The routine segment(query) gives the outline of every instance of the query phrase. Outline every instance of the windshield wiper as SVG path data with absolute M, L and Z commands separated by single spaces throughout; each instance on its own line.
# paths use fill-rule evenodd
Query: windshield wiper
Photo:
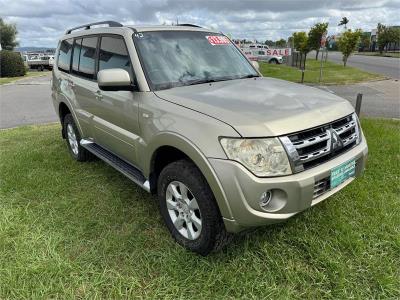
M 231 77 L 221 77 L 217 78 L 205 78 L 189 81 L 184 85 L 193 85 L 207 83 L 223 81 L 232 80 L 237 78 Z
M 236 78 L 238 79 L 242 79 L 251 78 L 261 77 L 259 75 L 250 74 L 240 77 Z

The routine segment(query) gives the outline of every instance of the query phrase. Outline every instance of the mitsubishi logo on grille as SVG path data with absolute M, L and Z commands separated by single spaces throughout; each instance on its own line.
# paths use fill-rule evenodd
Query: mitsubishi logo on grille
M 331 134 L 332 140 L 331 138 L 332 144 L 332 150 L 334 151 L 339 149 L 343 147 L 343 142 L 337 133 L 332 128 L 331 130 Z

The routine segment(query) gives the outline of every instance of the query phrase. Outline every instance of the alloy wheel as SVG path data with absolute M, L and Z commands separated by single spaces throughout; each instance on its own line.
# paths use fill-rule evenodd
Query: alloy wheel
M 177 181 L 173 181 L 168 186 L 166 192 L 166 203 L 169 215 L 174 226 L 180 233 L 181 235 L 190 240 L 196 240 L 200 235 L 202 227 L 202 220 L 200 210 L 196 199 L 187 186 L 181 182 Z
M 74 155 L 78 155 L 78 143 L 75 132 L 73 128 L 72 124 L 68 123 L 67 128 L 67 135 L 69 144 L 72 151 Z

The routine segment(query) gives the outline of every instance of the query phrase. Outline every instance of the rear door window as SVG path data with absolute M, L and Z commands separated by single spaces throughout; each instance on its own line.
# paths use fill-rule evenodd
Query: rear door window
M 97 44 L 98 37 L 84 37 L 82 40 L 80 53 L 79 60 L 79 75 L 89 79 L 94 79 L 96 78 L 95 73 L 95 60 Z
M 57 62 L 58 69 L 65 72 L 69 72 L 70 66 L 71 55 L 72 51 L 72 47 L 73 39 L 66 39 L 68 40 L 64 40 L 60 43 L 60 47 L 58 57 L 58 64 Z
M 73 49 L 72 68 L 71 72 L 75 74 L 79 74 L 79 63 L 81 48 L 82 39 L 76 39 L 74 43 Z
M 99 51 L 99 66 L 98 71 L 112 68 L 120 68 L 126 70 L 130 75 L 132 82 L 134 82 L 134 76 L 128 52 L 123 38 L 115 36 L 102 36 Z

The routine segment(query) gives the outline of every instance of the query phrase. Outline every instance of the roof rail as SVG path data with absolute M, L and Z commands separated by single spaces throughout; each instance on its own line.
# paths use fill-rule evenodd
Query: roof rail
M 64 33 L 66 34 L 70 34 L 72 31 L 83 28 L 86 30 L 90 29 L 91 27 L 92 26 L 97 25 L 101 25 L 105 24 L 109 26 L 110 27 L 120 27 L 124 26 L 120 23 L 113 21 L 101 21 L 99 22 L 91 23 L 79 26 L 69 29 Z
M 184 26 L 193 27 L 202 28 L 202 27 L 197 25 L 188 23 L 183 23 L 185 24 L 177 24 L 177 26 Z

